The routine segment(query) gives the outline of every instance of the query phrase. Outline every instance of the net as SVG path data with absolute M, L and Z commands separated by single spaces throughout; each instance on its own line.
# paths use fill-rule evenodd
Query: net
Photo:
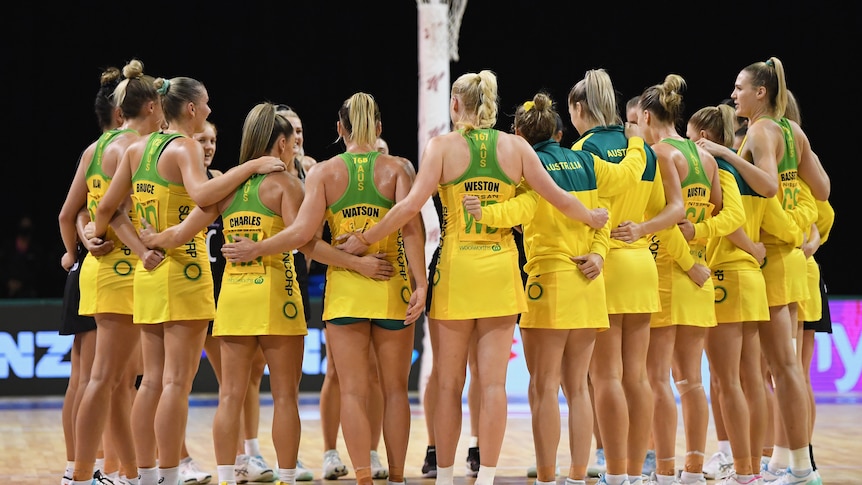
M 449 58 L 453 61 L 459 61 L 458 43 L 462 18 L 466 8 L 467 0 L 417 0 L 417 4 L 422 5 L 435 4 L 448 6 L 447 35 L 448 52 Z

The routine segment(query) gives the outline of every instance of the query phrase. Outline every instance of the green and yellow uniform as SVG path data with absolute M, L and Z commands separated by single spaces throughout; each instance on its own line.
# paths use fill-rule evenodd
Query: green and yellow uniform
M 659 293 L 661 304 L 661 310 L 651 316 L 651 327 L 663 327 L 673 325 L 685 325 L 703 327 L 716 326 L 714 306 L 714 289 L 710 278 L 701 288 L 687 274 L 687 267 L 680 264 L 669 247 L 670 241 L 663 242 L 662 238 L 654 237 L 654 242 L 658 243 L 656 261 L 659 277 Z M 688 163 L 688 175 L 680 182 L 685 210 L 685 218 L 694 224 L 701 222 L 711 217 L 714 207 L 710 200 L 712 185 L 704 170 L 695 144 L 690 140 L 665 139 L 661 141 L 667 143 L 683 153 Z M 693 262 L 706 265 L 706 248 L 707 238 L 701 237 L 688 240 L 688 253 Z
M 397 272 L 387 281 L 374 280 L 352 270 L 330 265 L 327 270 L 324 299 L 323 320 L 328 321 L 335 319 L 404 320 L 408 304 L 412 293 L 402 235 L 399 229 L 373 244 L 367 249 L 365 254 L 384 253 Z M 374 168 L 379 152 L 363 153 L 343 153 L 339 156 L 344 163 L 349 175 L 348 186 L 343 195 L 326 209 L 326 219 L 334 241 L 341 235 L 368 230 L 379 221 L 393 206 L 395 202 L 381 195 L 374 184 Z
M 809 297 L 805 256 L 800 248 L 785 243 L 769 233 L 764 233 L 762 240 L 766 248 L 766 259 L 762 268 L 766 280 L 768 301 L 771 307 L 802 301 Z M 778 120 L 770 118 L 762 118 L 754 122 L 774 122 L 780 126 L 784 135 L 785 147 L 784 153 L 777 166 L 778 171 L 779 189 L 776 196 L 784 210 L 793 210 L 797 207 L 800 188 L 798 173 L 798 158 L 795 142 L 790 124 L 785 118 Z M 805 227 L 815 221 L 816 213 L 808 221 L 800 220 L 800 227 Z M 742 153 L 747 141 L 747 136 L 739 147 Z
M 114 242 L 114 249 L 104 256 L 97 256 L 87 253 L 83 261 L 79 276 L 80 296 L 78 311 L 80 315 L 91 315 L 103 313 L 111 313 L 129 315 L 133 315 L 133 293 L 135 268 L 139 260 L 138 256 L 122 242 L 113 229 L 109 225 L 103 240 Z M 120 135 L 134 130 L 114 129 L 103 133 L 98 140 L 93 156 L 86 170 L 87 196 L 87 206 L 91 220 L 95 220 L 95 215 L 99 202 L 107 191 L 112 179 L 102 169 L 102 160 L 105 148 Z M 133 224 L 137 222 L 133 210 L 130 214 Z
M 305 335 L 307 331 L 302 295 L 297 281 L 293 254 L 289 251 L 259 257 L 252 261 L 241 263 L 226 263 L 212 332 L 213 336 Z M 283 218 L 265 206 L 260 200 L 259 187 L 268 175 L 254 175 L 238 188 L 231 203 L 222 214 L 223 232 L 226 242 L 233 242 L 236 235 L 255 241 L 260 241 L 272 236 L 284 228 Z
M 213 320 L 215 316 L 213 281 L 205 242 L 204 231 L 200 231 L 189 241 L 175 248 L 165 250 L 165 259 L 151 271 L 143 269 L 143 263 L 139 262 L 135 272 L 134 295 L 134 322 L 142 324 L 153 324 L 184 320 Z M 133 174 L 132 179 L 134 204 L 137 215 L 159 232 L 181 223 L 196 205 L 182 185 L 169 182 L 158 173 L 157 166 L 159 158 L 167 144 L 184 135 L 156 133 L 150 135 L 140 164 Z
M 442 208 L 442 223 L 438 263 L 430 276 L 431 288 L 430 319 L 457 320 L 516 315 L 527 310 L 518 259 L 518 251 L 513 238 L 511 228 L 497 228 L 478 221 L 464 211 L 462 201 L 464 194 L 475 195 L 486 205 L 503 202 L 515 196 L 517 182 L 511 180 L 500 168 L 496 154 L 498 131 L 493 129 L 475 129 L 468 132 L 460 131 L 470 149 L 470 164 L 461 176 L 438 187 Z

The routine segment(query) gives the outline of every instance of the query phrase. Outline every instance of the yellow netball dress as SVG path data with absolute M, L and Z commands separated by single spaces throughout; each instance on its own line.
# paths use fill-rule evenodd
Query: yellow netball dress
M 518 259 L 518 251 L 510 228 L 494 228 L 477 221 L 463 210 L 462 199 L 465 194 L 475 195 L 486 205 L 502 202 L 514 196 L 516 183 L 509 179 L 499 166 L 496 154 L 498 131 L 493 129 L 475 129 L 468 132 L 460 131 L 469 146 L 470 164 L 461 176 L 438 187 L 442 208 L 442 219 L 439 261 L 431 278 L 431 293 L 430 318 L 448 320 L 471 319 L 515 315 L 527 310 Z
M 217 336 L 296 335 L 307 335 L 307 329 L 301 292 L 296 279 L 296 271 L 292 252 L 287 252 L 262 256 L 247 263 L 227 263 L 224 271 L 212 335 Z M 265 206 L 259 199 L 259 187 L 267 175 L 254 175 L 238 188 L 231 203 L 222 215 L 223 231 L 226 242 L 232 242 L 237 235 L 256 241 L 270 237 L 284 228 L 283 218 Z
M 767 287 L 767 294 L 770 307 L 803 301 L 809 297 L 805 256 L 800 248 L 789 245 L 769 234 L 764 234 L 762 240 L 766 248 L 766 259 L 762 268 Z M 773 121 L 781 126 L 785 142 L 784 154 L 778 165 L 779 190 L 776 196 L 785 210 L 793 210 L 797 207 L 799 190 L 798 169 L 798 156 L 791 126 L 785 118 L 778 120 L 770 118 L 762 118 L 754 123 Z M 747 141 L 747 136 L 739 147 L 741 153 Z M 809 224 L 814 222 L 813 218 Z
M 769 314 L 765 282 L 758 262 L 753 256 L 723 236 L 710 239 L 707 248 L 707 261 L 712 273 L 712 280 L 715 291 L 715 310 L 718 323 L 731 323 L 765 321 L 769 319 Z M 745 217 L 742 229 L 753 242 L 760 241 L 760 232 L 768 199 L 759 195 L 746 183 L 737 170 L 724 159 L 716 157 L 722 184 L 724 204 L 728 203 L 731 192 L 724 188 L 731 187 L 730 183 L 735 184 Z M 725 184 L 726 177 L 730 177 L 729 183 Z M 796 231 L 800 238 L 802 232 Z
M 106 255 L 97 256 L 87 253 L 80 271 L 80 290 L 79 315 L 93 315 L 99 313 L 133 314 L 133 299 L 134 271 L 139 259 L 137 255 L 123 243 L 109 225 L 104 240 L 114 241 L 114 249 Z M 112 179 L 104 173 L 101 166 L 105 148 L 119 135 L 133 130 L 114 129 L 103 133 L 97 142 L 95 151 L 86 171 L 87 195 L 87 206 L 91 220 L 95 220 L 95 214 L 100 200 L 107 191 Z M 130 211 L 131 222 L 136 223 L 135 212 Z
M 584 328 L 609 328 L 608 310 L 602 303 L 605 299 L 605 281 L 602 274 L 590 281 L 570 257 L 595 253 L 604 256 L 608 251 L 607 235 L 581 222 L 567 217 L 532 189 L 508 201 L 486 206 L 483 210 L 482 222 L 494 227 L 510 227 L 523 224 L 528 279 L 525 288 L 528 309 L 519 322 L 521 328 L 573 329 Z M 642 138 L 632 138 L 628 157 L 620 165 L 607 163 L 588 151 L 563 149 L 554 139 L 541 142 L 533 146 L 545 168 L 558 186 L 577 197 L 588 209 L 600 207 L 600 194 L 616 195 L 635 185 L 644 169 L 646 160 Z
M 323 320 L 327 321 L 338 318 L 352 318 L 390 320 L 404 320 L 412 291 L 400 228 L 369 247 L 365 254 L 384 253 L 387 259 L 396 269 L 395 275 L 387 281 L 374 280 L 354 271 L 330 265 L 327 269 L 324 301 Z M 380 194 L 373 182 L 374 164 L 380 152 L 356 153 L 344 153 L 340 154 L 349 174 L 348 187 L 340 199 L 327 208 L 326 219 L 334 240 L 341 235 L 356 232 L 363 232 L 377 223 L 393 206 L 395 202 Z
M 611 238 L 602 271 L 605 281 L 607 308 L 609 314 L 652 313 L 660 309 L 658 294 L 658 276 L 653 256 L 649 249 L 649 237 L 645 236 L 630 244 Z M 646 166 L 637 183 L 618 195 L 606 199 L 603 203 L 609 210 L 609 228 L 613 228 L 625 221 L 641 223 L 646 220 L 647 206 L 651 194 L 657 190 L 662 200 L 664 193 L 655 153 L 651 147 L 646 144 Z M 574 143 L 572 150 L 586 150 L 611 163 L 620 163 L 626 154 L 628 142 L 622 125 L 600 126 L 590 129 Z
M 823 296 L 821 292 L 821 275 L 820 266 L 815 258 L 816 254 L 806 259 L 807 273 L 807 279 L 809 291 L 809 298 L 799 303 L 798 320 L 805 322 L 819 322 L 823 317 Z M 814 201 L 817 209 L 817 217 L 815 223 L 820 234 L 820 246 L 826 242 L 834 222 L 834 210 L 828 201 Z M 803 192 L 810 192 L 806 185 L 802 183 Z M 810 233 L 807 229 L 806 234 Z
M 711 279 L 707 280 L 703 287 L 699 287 L 675 260 L 665 241 L 659 241 L 659 246 L 656 261 L 659 277 L 659 292 L 662 310 L 651 315 L 651 327 L 662 327 L 672 325 L 686 325 L 704 327 L 716 326 L 714 306 L 714 289 Z M 681 185 L 686 219 L 695 224 L 711 217 L 714 205 L 710 202 L 711 182 L 704 172 L 695 144 L 690 140 L 665 139 L 661 141 L 671 145 L 683 153 L 688 163 L 688 173 Z M 688 251 L 694 262 L 706 265 L 706 238 L 694 238 L 688 242 Z
M 143 263 L 139 262 L 135 272 L 134 295 L 134 323 L 151 324 L 184 320 L 214 320 L 215 314 L 213 283 L 203 230 L 183 245 L 165 251 L 165 259 L 152 272 L 143 269 Z M 178 134 L 153 133 L 149 136 L 145 151 L 139 166 L 132 176 L 134 206 L 139 218 L 144 219 L 159 232 L 180 223 L 196 205 L 182 185 L 169 182 L 158 174 L 157 166 L 160 155 L 169 142 L 184 135 Z

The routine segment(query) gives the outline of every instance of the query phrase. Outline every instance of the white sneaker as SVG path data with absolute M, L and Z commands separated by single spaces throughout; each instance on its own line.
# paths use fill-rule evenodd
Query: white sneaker
M 746 481 L 743 481 L 734 473 L 722 480 L 718 485 L 763 485 L 763 481 L 759 475 L 753 475 L 752 478 Z
M 212 478 L 212 475 L 201 470 L 198 465 L 193 459 L 189 458 L 188 461 L 181 461 L 179 467 L 180 479 L 182 484 L 187 485 L 204 485 L 210 482 Z
M 295 481 L 310 481 L 314 480 L 314 476 L 312 471 L 304 466 L 304 464 L 297 457 L 296 466 L 296 470 Z
M 107 476 L 102 473 L 101 470 L 95 470 L 92 481 L 92 485 L 114 485 L 114 482 Z
M 641 477 L 632 478 L 630 475 L 628 479 L 631 485 L 650 485 L 656 483 L 652 481 L 651 482 L 652 474 L 641 474 Z
M 240 484 L 250 482 L 273 482 L 276 478 L 274 471 L 265 462 L 261 457 L 247 455 L 243 454 L 238 456 L 235 465 L 235 471 L 236 481 Z
M 730 476 L 733 472 L 733 458 L 726 455 L 722 452 L 718 451 L 711 456 L 703 465 L 703 474 L 706 479 L 721 479 Z
M 813 470 L 810 471 L 804 475 L 800 476 L 795 474 L 792 470 L 789 470 L 776 481 L 776 485 L 822 485 L 822 481 L 817 472 Z
M 389 473 L 387 468 L 382 465 L 378 452 L 375 450 L 371 450 L 370 455 L 371 461 L 372 479 L 385 479 L 389 477 Z
M 596 485 L 607 485 L 608 483 L 605 478 L 605 474 L 602 474 L 599 478 L 599 479 L 596 483 Z M 621 485 L 630 485 L 630 483 L 628 479 L 624 479 Z
M 650 475 L 648 479 L 643 481 L 643 485 L 661 485 L 657 474 L 653 472 Z M 673 485 L 682 485 L 678 477 L 673 476 L 670 483 Z M 663 478 L 663 480 L 665 479 L 667 478 Z
M 760 473 L 763 483 L 768 484 L 774 484 L 778 483 L 778 480 L 781 479 L 786 472 L 786 469 L 775 472 L 769 470 L 768 465 L 762 462 L 762 467 Z
M 706 485 L 707 481 L 705 477 L 701 476 L 696 481 L 692 482 L 683 482 L 681 477 L 677 476 L 677 482 L 675 483 L 678 483 L 682 485 Z
M 323 466 L 323 477 L 327 480 L 334 480 L 339 478 L 348 474 L 347 466 L 342 462 L 336 449 L 326 450 L 324 455 Z

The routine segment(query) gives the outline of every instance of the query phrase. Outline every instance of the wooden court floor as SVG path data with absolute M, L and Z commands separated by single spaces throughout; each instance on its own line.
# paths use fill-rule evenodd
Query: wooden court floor
M 0 398 L 0 484 L 35 485 L 58 485 L 65 465 L 65 454 L 61 423 L 59 398 Z M 862 485 L 862 401 L 818 404 L 814 440 L 816 462 L 825 485 Z M 529 409 L 525 403 L 510 403 L 506 432 L 497 472 L 497 483 L 509 485 L 532 485 L 533 479 L 526 478 L 526 468 L 534 463 Z M 193 457 L 207 470 L 216 475 L 211 431 L 216 399 L 214 395 L 193 395 L 191 401 L 191 409 L 187 432 L 187 444 Z M 315 485 L 320 485 L 323 449 L 318 407 L 314 396 L 303 396 L 303 402 L 313 402 L 301 406 L 302 438 L 299 457 L 315 474 Z M 407 455 L 406 476 L 411 485 L 433 485 L 434 480 L 421 478 L 427 435 L 421 404 L 413 404 L 412 409 L 411 438 Z M 259 438 L 264 456 L 271 465 L 275 465 L 275 453 L 271 443 L 272 404 L 264 397 L 261 409 Z M 463 477 L 463 461 L 466 457 L 469 437 L 469 420 L 465 413 L 456 469 L 456 483 L 470 485 L 474 479 Z M 558 465 L 568 465 L 568 445 L 564 429 L 558 455 Z M 706 456 L 711 456 L 716 450 L 714 425 L 710 419 Z M 677 465 L 682 464 L 684 453 L 681 418 L 677 438 Z M 346 449 L 339 434 L 338 450 L 351 470 Z M 337 482 L 355 483 L 352 473 Z M 381 458 L 385 461 L 385 454 L 381 448 Z M 557 483 L 565 483 L 561 476 Z

